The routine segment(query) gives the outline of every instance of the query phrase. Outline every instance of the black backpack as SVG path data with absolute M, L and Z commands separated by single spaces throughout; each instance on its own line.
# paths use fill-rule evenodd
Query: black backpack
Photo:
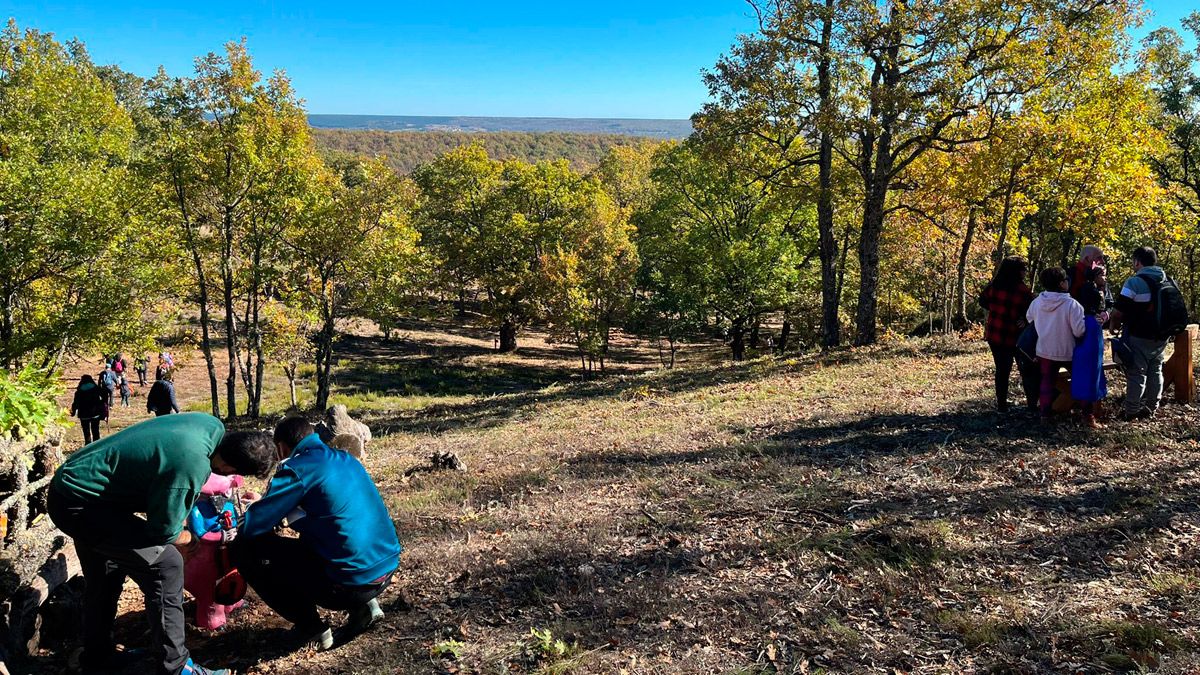
M 1188 310 L 1183 296 L 1174 281 L 1164 275 L 1163 280 L 1159 282 L 1148 275 L 1138 275 L 1150 287 L 1151 301 L 1145 317 L 1149 326 L 1148 332 L 1153 334 L 1159 339 L 1168 339 L 1186 330 L 1189 320 Z

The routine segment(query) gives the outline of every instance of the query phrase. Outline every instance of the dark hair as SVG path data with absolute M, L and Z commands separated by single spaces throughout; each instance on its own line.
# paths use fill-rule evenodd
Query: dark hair
M 1153 266 L 1157 265 L 1158 260 L 1156 251 L 1152 247 L 1146 246 L 1142 246 L 1135 249 L 1132 254 L 1133 259 L 1139 262 L 1144 266 Z
M 86 384 L 91 383 L 89 384 L 94 384 L 94 378 L 89 374 L 83 374 L 80 379 L 80 385 Z
M 992 283 L 994 287 L 1004 290 L 1014 290 L 1025 281 L 1025 276 L 1028 266 L 1026 261 L 1020 256 L 1010 256 L 1003 259 L 1000 264 Z
M 275 448 L 270 434 L 262 431 L 234 431 L 226 434 L 215 450 L 222 460 L 235 469 L 238 474 L 266 477 L 274 466 L 276 459 Z
M 281 443 L 289 449 L 293 449 L 306 437 L 314 433 L 315 428 L 306 418 L 297 415 L 285 418 L 275 427 L 273 438 L 275 442 Z
M 1040 275 L 1040 280 L 1044 290 L 1054 292 L 1060 292 L 1062 284 L 1067 278 L 1064 269 L 1057 267 L 1051 267 L 1043 270 Z
M 1085 272 L 1085 280 L 1089 282 L 1094 282 L 1102 273 L 1106 275 L 1107 269 L 1102 265 L 1096 265 Z

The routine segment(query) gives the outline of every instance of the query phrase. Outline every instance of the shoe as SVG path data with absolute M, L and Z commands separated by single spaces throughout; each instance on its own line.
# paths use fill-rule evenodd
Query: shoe
M 1133 414 L 1124 409 L 1116 416 L 1119 420 L 1124 422 L 1142 420 L 1149 420 L 1154 418 L 1155 412 L 1147 408 L 1143 408 Z
M 345 625 L 338 630 L 338 641 L 342 642 L 346 638 L 355 636 L 364 632 L 377 623 L 384 617 L 384 613 L 379 604 L 377 599 L 373 599 L 350 611 Z
M 1099 430 L 1104 428 L 1104 425 L 1099 423 L 1094 415 L 1085 415 L 1083 418 L 1083 422 L 1084 426 L 1090 429 L 1095 430 Z
M 293 629 L 294 634 L 300 637 L 301 648 L 306 648 L 310 647 L 318 652 L 329 650 L 334 646 L 335 642 L 332 629 L 323 623 L 315 627 L 307 629 L 297 627 Z
M 232 675 L 232 671 L 227 669 L 210 669 L 196 664 L 189 658 L 180 674 L 181 675 Z

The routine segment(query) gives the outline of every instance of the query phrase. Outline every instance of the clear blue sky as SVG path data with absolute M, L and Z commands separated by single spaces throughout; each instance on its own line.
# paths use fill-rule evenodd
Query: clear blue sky
M 151 75 L 161 63 L 173 75 L 189 74 L 193 58 L 244 36 L 259 69 L 286 69 L 312 113 L 583 117 L 687 118 L 707 99 L 699 71 L 712 65 L 738 35 L 755 27 L 750 8 L 741 0 L 610 0 L 606 2 L 544 1 L 304 2 L 132 2 L 35 0 L 0 0 L 0 17 L 15 17 L 20 25 L 55 33 L 60 39 L 81 38 L 98 63 L 113 63 L 138 74 Z M 1151 0 L 1149 26 L 1176 26 L 1193 3 L 1187 0 Z

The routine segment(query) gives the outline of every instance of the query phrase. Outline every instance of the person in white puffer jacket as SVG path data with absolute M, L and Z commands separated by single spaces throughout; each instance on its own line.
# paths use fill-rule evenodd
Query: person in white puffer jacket
M 1086 330 L 1084 308 L 1068 292 L 1067 276 L 1062 268 L 1048 268 L 1041 273 L 1040 278 L 1044 291 L 1034 299 L 1027 311 L 1027 320 L 1034 325 L 1038 336 L 1036 350 L 1041 372 L 1041 381 L 1039 402 L 1043 421 L 1050 418 L 1058 373 L 1063 366 L 1069 370 L 1077 340 L 1084 335 Z

